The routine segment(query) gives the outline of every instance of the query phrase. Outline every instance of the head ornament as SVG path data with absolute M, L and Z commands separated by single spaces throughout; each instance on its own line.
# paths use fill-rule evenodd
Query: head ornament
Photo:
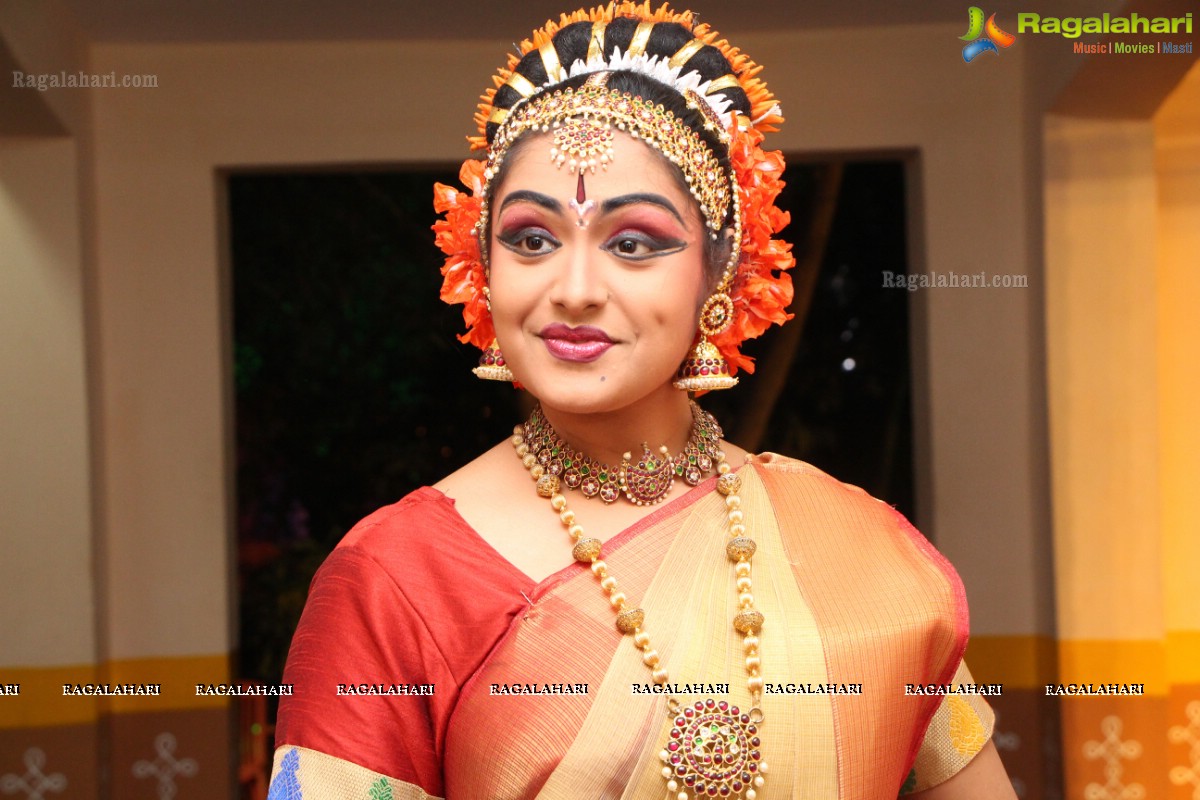
M 732 316 L 725 328 L 707 337 L 729 363 L 729 371 L 753 370 L 753 360 L 739 352 L 741 343 L 792 317 L 785 311 L 792 298 L 792 283 L 786 271 L 796 264 L 789 243 L 773 238 L 790 220 L 776 205 L 784 163 L 780 152 L 764 152 L 760 146 L 764 133 L 777 130 L 783 120 L 777 102 L 758 76 L 762 68 L 704 24 L 696 24 L 692 13 L 625 1 L 562 15 L 557 22 L 550 21 L 521 44 L 493 78 L 494 86 L 483 94 L 476 117 L 478 135 L 468 137 L 473 150 L 487 149 L 487 160 L 468 159 L 459 171 L 465 191 L 441 184 L 435 185 L 435 209 L 446 216 L 435 223 L 436 243 L 445 254 L 441 297 L 446 303 L 462 303 L 467 332 L 458 338 L 486 350 L 493 342 L 494 331 L 486 300 L 486 256 L 476 232 L 485 231 L 489 185 L 510 145 L 529 129 L 552 130 L 571 120 L 593 119 L 586 131 L 595 133 L 610 125 L 633 133 L 681 168 L 710 228 L 721 228 L 731 218 L 735 250 L 718 289 L 732 300 Z M 626 70 L 643 74 L 677 90 L 690 107 L 697 108 L 728 154 L 712 152 L 689 126 L 666 116 L 661 107 L 604 87 L 553 88 L 571 77 Z M 580 21 L 592 23 L 587 56 L 563 65 L 553 41 L 557 32 Z M 646 53 L 653 26 L 662 22 L 679 23 L 692 37 L 672 55 Z M 706 80 L 686 65 L 692 56 L 708 45 L 718 49 L 733 69 L 729 74 Z M 606 27 L 621 17 L 639 22 L 627 46 L 605 49 Z M 547 78 L 540 86 L 515 70 L 523 58 L 536 51 Z M 739 87 L 748 99 L 750 114 L 739 112 L 723 91 Z M 504 87 L 514 90 L 519 98 L 509 109 L 496 106 L 497 91 Z M 572 168 L 595 168 L 604 151 L 602 143 L 585 147 L 582 154 L 596 162 Z M 715 181 L 706 179 L 713 166 L 726 154 L 729 162 Z M 638 105 L 651 122 L 641 123 L 632 106 Z

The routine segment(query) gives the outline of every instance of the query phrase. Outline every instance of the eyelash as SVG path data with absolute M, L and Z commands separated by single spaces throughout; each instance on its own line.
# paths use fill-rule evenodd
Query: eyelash
M 600 248 L 624 260 L 633 261 L 642 261 L 681 250 L 687 245 L 684 241 L 667 238 L 662 238 L 641 232 L 623 231 L 609 238 Z M 561 247 L 561 243 L 542 227 L 521 227 L 514 230 L 501 232 L 497 237 L 498 241 L 507 248 L 518 255 L 531 258 L 548 254 Z M 622 243 L 633 243 L 634 247 L 645 247 L 649 251 L 642 253 L 625 253 L 618 250 Z M 528 249 L 524 246 L 536 240 L 549 244 L 549 249 Z
M 648 234 L 624 231 L 612 237 L 603 245 L 604 249 L 625 260 L 640 261 L 659 256 L 682 249 L 687 244 L 681 241 L 653 236 Z M 621 253 L 616 249 L 623 242 L 633 242 L 633 244 L 647 247 L 649 252 L 639 254 Z
M 535 227 L 524 227 L 509 231 L 504 231 L 497 235 L 498 241 L 510 250 L 519 255 L 530 257 L 548 254 L 562 245 L 562 244 L 543 228 Z M 522 243 L 526 243 L 534 239 L 540 239 L 552 246 L 547 250 L 527 250 L 522 247 Z

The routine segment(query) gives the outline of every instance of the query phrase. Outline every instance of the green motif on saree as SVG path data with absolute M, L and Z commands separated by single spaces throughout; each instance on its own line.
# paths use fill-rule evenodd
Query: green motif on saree
M 393 800 L 393 794 L 389 783 L 386 779 L 381 777 L 376 783 L 372 785 L 369 791 L 368 800 Z

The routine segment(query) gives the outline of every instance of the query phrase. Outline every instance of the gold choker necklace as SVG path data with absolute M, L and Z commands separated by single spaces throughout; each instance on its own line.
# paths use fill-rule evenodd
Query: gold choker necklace
M 747 534 L 739 495 L 741 479 L 730 467 L 719 447 L 720 429 L 715 420 L 693 404 L 693 419 L 707 418 L 718 433 L 709 452 L 716 465 L 716 490 L 723 498 L 727 511 L 729 540 L 725 551 L 734 565 L 740 610 L 733 617 L 733 627 L 744 636 L 745 660 L 752 706 L 748 711 L 724 701 L 709 698 L 685 704 L 668 695 L 667 710 L 673 721 L 665 747 L 660 753 L 667 790 L 678 800 L 698 800 L 709 797 L 755 800 L 769 766 L 762 758 L 759 728 L 765 718 L 760 706 L 764 682 L 760 672 L 759 634 L 765 617 L 753 607 L 751 563 L 757 545 Z M 589 565 L 617 614 L 615 623 L 620 633 L 631 636 L 656 684 L 666 685 L 670 677 L 644 628 L 645 610 L 631 607 L 601 558 L 602 542 L 586 537 L 560 488 L 559 474 L 550 472 L 539 456 L 527 441 L 527 436 L 532 430 L 561 442 L 538 408 L 527 424 L 515 426 L 511 443 L 536 484 L 538 494 L 547 498 L 573 542 L 572 558 Z M 572 462 L 581 455 L 571 449 Z M 665 490 L 653 502 L 663 499 Z M 544 428 L 533 425 L 537 419 Z
M 669 493 L 677 476 L 692 486 L 699 484 L 713 471 L 723 432 L 713 416 L 691 402 L 692 430 L 683 451 L 672 458 L 664 445 L 655 456 L 643 442 L 641 458 L 635 463 L 630 452 L 626 452 L 620 467 L 612 467 L 580 453 L 565 443 L 546 419 L 539 404 L 520 431 L 529 451 L 547 474 L 557 477 L 561 484 L 572 490 L 578 490 L 588 499 L 598 496 L 607 504 L 614 503 L 622 493 L 635 505 L 649 505 L 658 503 Z

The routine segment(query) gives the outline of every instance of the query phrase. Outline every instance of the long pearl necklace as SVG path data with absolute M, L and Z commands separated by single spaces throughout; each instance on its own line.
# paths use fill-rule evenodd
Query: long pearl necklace
M 717 463 L 716 491 L 724 497 L 728 522 L 727 556 L 733 562 L 740 608 L 733 618 L 733 627 L 744 636 L 745 661 L 752 707 L 746 711 L 723 700 L 708 698 L 684 704 L 670 695 L 666 705 L 673 720 L 664 749 L 660 753 L 667 790 L 679 800 L 696 800 L 707 797 L 755 800 L 769 766 L 762 760 L 758 726 L 765 720 L 760 706 L 763 684 L 758 636 L 765 617 L 753 607 L 751 561 L 757 546 L 747 534 L 740 498 L 741 480 L 725 460 L 724 452 L 716 448 L 712 454 Z M 602 542 L 586 536 L 560 489 L 559 475 L 548 472 L 526 441 L 526 431 L 532 429 L 529 423 L 514 427 L 512 444 L 535 483 L 538 494 L 548 499 L 574 544 L 572 554 L 575 560 L 589 565 L 617 615 L 616 625 L 620 633 L 631 636 L 656 684 L 666 685 L 670 677 L 644 628 L 645 611 L 631 606 L 601 557 Z M 663 447 L 664 458 L 671 460 Z

